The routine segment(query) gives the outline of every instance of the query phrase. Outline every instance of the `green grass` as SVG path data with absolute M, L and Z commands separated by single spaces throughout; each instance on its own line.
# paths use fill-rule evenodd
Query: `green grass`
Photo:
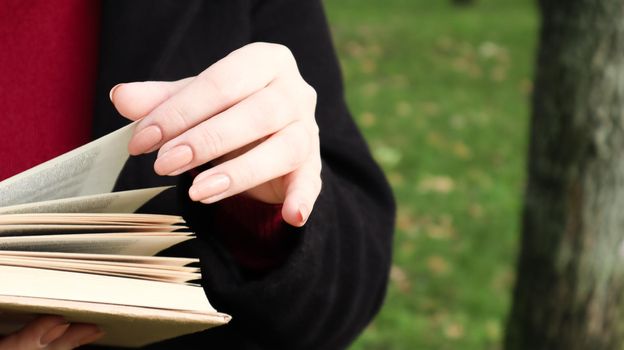
M 390 179 L 399 205 L 392 276 L 388 294 L 382 311 L 352 349 L 500 349 L 513 281 L 522 199 L 533 58 L 538 19 L 533 0 L 480 0 L 472 7 L 454 7 L 449 1 L 417 0 L 325 0 L 326 7 L 346 81 L 348 102 L 377 159 Z

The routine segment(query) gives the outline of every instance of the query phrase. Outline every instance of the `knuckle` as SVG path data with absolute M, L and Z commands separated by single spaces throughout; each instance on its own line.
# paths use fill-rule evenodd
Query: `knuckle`
M 291 115 L 290 101 L 281 92 L 274 89 L 264 89 L 262 93 L 262 97 L 256 105 L 257 111 L 254 115 L 255 127 L 260 130 L 267 131 L 273 131 L 277 125 L 282 125 L 287 118 Z
M 318 143 L 319 136 L 320 132 L 320 129 L 314 118 L 312 118 L 312 122 L 310 124 L 309 129 L 317 143 Z
M 243 47 L 246 49 L 261 49 L 272 44 L 265 42 L 261 42 L 261 41 L 259 42 L 253 42 L 248 44 Z
M 201 127 L 203 128 L 199 128 L 198 142 L 196 151 L 202 160 L 210 160 L 218 157 L 222 155 L 224 143 L 222 136 L 218 133 L 206 127 Z
M 301 166 L 309 153 L 310 143 L 307 137 L 306 137 L 304 129 L 297 123 L 292 125 L 289 132 L 283 134 L 281 138 L 283 150 L 286 154 L 286 160 L 289 169 L 295 169 Z
M 270 48 L 272 51 L 272 55 L 276 62 L 278 67 L 284 67 L 291 68 L 297 66 L 295 58 L 291 50 L 286 46 L 282 44 L 270 43 Z
M 189 116 L 187 111 L 180 105 L 172 103 L 164 107 L 159 114 L 163 117 L 158 117 L 155 119 L 161 119 L 161 122 L 174 126 L 175 129 L 180 130 L 184 130 L 188 129 L 189 125 L 189 121 L 188 120 Z M 164 129 L 168 129 L 166 126 Z
M 275 44 L 269 44 L 272 46 L 276 56 L 285 62 L 291 63 L 294 62 L 294 56 L 291 50 L 286 46 L 282 44 L 278 44 L 274 43 Z
M 297 112 L 301 115 L 309 115 L 313 113 L 316 107 L 317 97 L 316 90 L 311 86 L 304 81 L 302 83 L 297 85 L 296 93 L 291 93 L 293 99 L 298 102 L 295 104 Z
M 232 101 L 236 100 L 237 96 L 237 92 L 234 84 L 230 84 L 224 83 L 228 81 L 227 76 L 221 76 L 224 75 L 219 68 L 220 66 L 217 64 L 203 72 L 198 76 L 203 84 L 207 87 L 205 91 L 209 91 L 214 96 L 217 101 Z
M 322 189 L 322 183 L 323 183 L 320 177 L 318 177 L 314 185 L 315 185 L 314 189 L 315 197 L 318 197 Z
M 237 172 L 231 172 L 231 177 L 235 183 L 239 190 L 243 191 L 247 189 L 251 188 L 255 185 L 256 181 L 256 177 L 252 165 L 248 159 L 242 157 L 240 160 L 241 163 L 237 167 Z
M 304 82 L 303 95 L 306 101 L 314 106 L 316 105 L 318 96 L 317 93 L 316 89 L 309 84 Z
M 296 62 L 293 54 L 291 50 L 285 45 L 277 43 L 263 42 L 256 42 L 245 45 L 244 49 L 252 50 L 260 52 L 263 55 L 267 55 L 264 57 L 270 58 L 274 61 L 277 67 L 282 67 L 285 65 L 289 67 L 296 66 Z
M 320 180 L 322 177 L 322 168 L 323 168 L 322 164 L 322 160 L 320 159 L 320 155 L 316 155 L 318 156 L 315 156 L 314 166 L 313 170 L 314 168 L 315 173 L 318 177 Z

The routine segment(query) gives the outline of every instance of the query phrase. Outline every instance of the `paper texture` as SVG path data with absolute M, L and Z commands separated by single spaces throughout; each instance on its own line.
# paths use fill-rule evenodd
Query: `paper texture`
M 218 312 L 212 308 L 201 286 L 193 283 L 201 279 L 199 267 L 187 265 L 199 262 L 196 258 L 163 257 L 154 255 L 172 246 L 194 238 L 181 217 L 161 214 L 135 214 L 136 210 L 169 187 L 150 188 L 110 193 L 129 155 L 126 148 L 136 122 L 88 144 L 0 182 L 0 280 L 0 335 L 15 331 L 38 314 L 55 314 L 64 316 L 68 321 L 92 323 L 104 328 L 106 335 L 99 343 L 108 345 L 134 347 L 206 329 L 229 322 L 230 316 Z
M 0 183 L 0 206 L 5 206 L 102 193 L 110 192 L 129 155 L 127 151 L 127 146 L 137 122 L 135 122 L 114 132 L 76 149 L 5 180 Z
M 170 186 L 136 190 L 99 194 L 38 202 L 2 207 L 0 209 L 0 214 L 39 213 L 132 213 L 148 201 L 166 189 L 170 188 Z
M 63 271 L 41 269 L 11 266 L 0 266 L 0 276 L 11 283 L 0 283 L 0 295 L 11 296 L 17 296 L 102 303 L 164 309 L 183 310 L 197 312 L 215 312 L 207 300 L 201 287 L 172 283 L 168 283 L 81 273 L 79 274 Z M 28 280 L 22 276 L 29 276 Z

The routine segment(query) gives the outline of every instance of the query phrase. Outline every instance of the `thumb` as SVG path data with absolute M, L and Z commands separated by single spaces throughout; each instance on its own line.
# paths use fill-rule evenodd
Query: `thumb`
M 55 316 L 42 316 L 30 322 L 16 333 L 11 334 L 0 340 L 0 350 L 32 350 L 45 348 L 48 344 L 62 336 L 68 328 L 70 324 L 61 317 Z
M 118 84 L 111 89 L 109 94 L 111 101 L 118 111 L 125 117 L 131 120 L 136 120 L 142 118 L 163 102 L 187 85 L 193 78 L 185 78 L 185 79 L 169 82 L 157 81 L 135 82 Z

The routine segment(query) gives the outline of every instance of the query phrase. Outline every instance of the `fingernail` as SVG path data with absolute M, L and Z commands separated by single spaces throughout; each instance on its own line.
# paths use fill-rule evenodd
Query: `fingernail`
M 307 220 L 309 213 L 309 212 L 306 206 L 304 205 L 300 205 L 298 211 L 299 221 L 301 225 L 305 224 L 305 223 Z
M 39 341 L 41 347 L 45 347 L 63 335 L 70 325 L 69 323 L 62 323 L 64 324 L 57 325 L 52 328 L 41 337 Z
M 216 175 L 211 175 L 204 179 L 196 183 L 190 188 L 189 192 L 190 198 L 196 201 L 200 200 L 204 203 L 210 203 L 214 201 L 214 197 L 226 191 L 230 186 L 231 180 L 227 175 L 221 174 L 214 174 Z
M 122 85 L 121 83 L 116 85 L 110 90 L 109 94 L 109 98 L 111 102 L 113 102 L 113 98 L 115 90 Z
M 156 125 L 150 125 L 137 133 L 131 140 L 128 146 L 129 152 L 134 155 L 145 153 L 151 150 L 161 141 L 163 136 L 160 128 Z
M 178 145 L 159 156 L 154 165 L 156 172 L 161 175 L 178 175 L 181 168 L 185 166 L 191 162 L 193 158 L 193 150 L 187 145 Z
M 78 341 L 78 346 L 86 345 L 95 341 L 102 337 L 105 333 L 103 330 L 98 327 L 97 331 L 87 336 L 86 336 Z

